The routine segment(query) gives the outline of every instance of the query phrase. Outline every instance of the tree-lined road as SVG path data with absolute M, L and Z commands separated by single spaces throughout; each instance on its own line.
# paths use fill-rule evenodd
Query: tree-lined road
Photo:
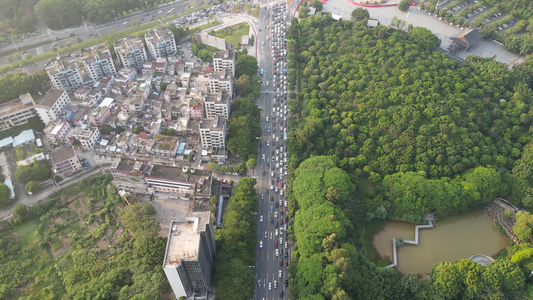
M 262 81 L 262 92 L 258 104 L 262 110 L 261 117 L 262 136 L 258 159 L 257 176 L 262 196 L 259 194 L 257 237 L 262 245 L 257 247 L 255 273 L 256 279 L 256 299 L 288 299 L 285 282 L 288 278 L 287 264 L 290 258 L 287 237 L 285 230 L 279 231 L 286 226 L 285 217 L 285 209 L 286 197 L 281 186 L 284 181 L 286 168 L 283 159 L 286 155 L 283 133 L 285 129 L 283 118 L 284 113 L 283 107 L 286 103 L 287 96 L 284 92 L 282 78 L 278 73 L 275 79 L 276 66 L 273 62 L 280 51 L 274 42 L 273 26 L 275 27 L 273 16 L 273 5 L 281 4 L 280 9 L 285 10 L 285 2 L 261 2 L 260 17 L 257 33 L 258 57 L 259 68 L 263 70 Z M 277 40 L 281 41 L 282 32 Z M 281 60 L 277 60 L 278 66 Z

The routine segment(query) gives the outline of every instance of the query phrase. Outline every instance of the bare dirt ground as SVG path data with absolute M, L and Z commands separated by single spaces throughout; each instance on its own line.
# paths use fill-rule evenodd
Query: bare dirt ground
M 189 201 L 171 199 L 161 199 L 156 197 L 153 201 L 149 202 L 155 208 L 156 212 L 156 220 L 160 223 L 161 227 L 160 236 L 165 237 L 167 236 L 171 221 L 176 220 L 184 220 L 186 215 L 189 210 Z

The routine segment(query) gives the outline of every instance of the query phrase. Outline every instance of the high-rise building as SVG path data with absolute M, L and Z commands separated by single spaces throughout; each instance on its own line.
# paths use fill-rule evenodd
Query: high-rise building
M 57 59 L 50 65 L 46 67 L 46 71 L 51 81 L 54 88 L 67 91 L 72 91 L 76 89 L 83 84 L 83 78 L 80 70 L 78 66 L 75 62 L 70 62 L 65 64 L 62 59 Z
M 108 48 L 103 45 L 98 45 L 93 47 L 87 52 L 83 53 L 82 61 L 85 69 L 89 77 L 94 81 L 96 81 L 101 78 L 105 76 L 116 75 L 117 71 L 112 58 L 111 53 Z
M 228 120 L 230 112 L 230 100 L 229 93 L 224 91 L 220 91 L 219 93 L 213 93 L 209 94 L 205 97 L 205 101 L 204 106 L 205 104 L 206 118 L 213 119 L 219 116 L 223 117 Z
M 216 248 L 214 233 L 210 220 L 211 214 L 208 210 L 204 212 L 193 212 L 188 214 L 185 221 L 175 221 L 171 222 L 164 261 L 163 265 L 165 273 L 174 293 L 176 298 L 206 295 L 211 289 L 213 278 L 212 270 L 213 271 Z
M 199 130 L 203 149 L 221 149 L 225 148 L 226 130 L 226 121 L 224 117 L 217 117 L 214 119 L 206 119 L 202 120 Z
M 37 113 L 43 122 L 46 125 L 52 121 L 55 121 L 60 115 L 63 110 L 67 105 L 71 104 L 71 100 L 69 96 L 65 90 L 52 90 L 47 94 L 46 94 L 39 104 L 34 106 Z
M 215 51 L 213 55 L 213 59 L 214 69 L 216 71 L 228 70 L 233 75 L 231 76 L 235 77 L 235 69 L 236 71 L 235 62 L 235 52 L 232 50 L 226 49 L 228 50 L 219 51 Z
M 143 67 L 143 63 L 147 61 L 147 53 L 141 38 L 137 37 L 128 37 L 118 40 L 114 44 L 114 48 L 117 55 L 119 59 L 124 67 L 131 67 L 135 68 L 139 70 Z
M 167 57 L 176 53 L 177 49 L 176 43 L 173 34 L 170 29 L 162 28 L 148 31 L 145 35 L 145 38 L 149 53 L 154 60 L 161 57 Z

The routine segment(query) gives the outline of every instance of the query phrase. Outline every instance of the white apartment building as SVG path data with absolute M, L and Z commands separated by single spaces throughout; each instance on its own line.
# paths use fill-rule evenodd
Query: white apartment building
M 78 66 L 75 62 L 71 62 L 65 65 L 62 59 L 55 60 L 50 66 L 46 67 L 46 71 L 51 81 L 54 88 L 67 91 L 72 91 L 76 89 L 83 84 L 83 78 L 80 70 Z
M 197 296 L 205 296 L 211 289 L 213 282 L 213 275 L 214 261 L 216 253 L 216 245 L 214 235 L 214 231 L 210 219 L 211 215 L 209 211 L 202 212 L 191 212 L 186 215 L 186 219 L 182 221 L 172 221 L 169 232 L 163 265 L 165 274 L 173 290 L 175 297 L 179 298 L 184 297 L 188 299 L 193 299 Z
M 71 173 L 82 169 L 82 166 L 77 155 L 75 153 L 73 147 L 64 148 L 59 150 L 53 151 L 50 155 L 52 166 L 54 173 L 64 177 Z
M 165 28 L 161 28 L 148 31 L 145 35 L 145 39 L 149 52 L 151 56 L 154 60 L 161 57 L 167 57 L 176 53 L 177 49 L 176 43 L 173 35 L 170 29 Z
M 71 100 L 69 96 L 65 90 L 51 90 L 43 99 L 40 103 L 34 106 L 37 113 L 45 125 L 57 119 L 62 111 L 67 105 L 71 104 Z
M 223 117 L 228 120 L 230 113 L 230 100 L 229 93 L 225 92 L 221 92 L 217 93 L 208 94 L 205 98 L 205 103 L 204 101 L 206 116 L 209 119 L 213 119 L 217 117 Z
M 0 104 L 0 131 L 4 130 L 27 123 L 29 119 L 37 115 L 37 114 L 34 108 L 34 101 L 32 97 L 29 93 L 19 95 L 19 98 L 2 104 Z
M 200 128 L 199 128 L 202 146 L 203 149 L 221 149 L 225 148 L 226 133 L 226 129 L 227 125 L 224 117 L 218 117 L 214 119 L 204 119 L 200 124 Z
M 55 122 L 51 122 L 47 127 L 45 127 L 44 131 L 47 136 L 52 142 L 53 143 L 57 145 L 61 143 L 62 143 L 68 132 L 71 128 L 70 122 L 66 120 L 59 119 L 59 120 Z
M 91 47 L 90 51 L 86 52 L 82 58 L 83 65 L 89 77 L 94 81 L 96 81 L 101 78 L 105 76 L 113 76 L 117 74 L 117 71 L 115 66 L 110 52 L 108 48 L 102 45 Z
M 89 150 L 93 149 L 93 146 L 99 141 L 100 137 L 100 133 L 98 128 L 96 127 L 88 127 L 78 133 L 77 137 L 80 142 L 82 146 L 85 150 Z
M 114 44 L 114 48 L 117 55 L 119 59 L 123 66 L 128 68 L 131 67 L 135 68 L 139 70 L 143 67 L 144 62 L 148 59 L 146 50 L 142 41 L 141 38 L 135 37 L 128 37 L 118 40 Z
M 233 77 L 230 72 L 231 71 L 225 70 L 221 70 L 223 71 L 218 71 L 212 72 L 209 76 L 208 84 L 210 93 L 218 93 L 222 91 L 228 92 L 230 96 L 233 95 Z
M 232 50 L 226 50 L 222 51 L 215 51 L 213 55 L 213 59 L 214 69 L 216 71 L 221 71 L 226 70 L 230 71 L 231 75 L 235 78 L 235 72 L 236 68 L 235 63 L 235 52 Z

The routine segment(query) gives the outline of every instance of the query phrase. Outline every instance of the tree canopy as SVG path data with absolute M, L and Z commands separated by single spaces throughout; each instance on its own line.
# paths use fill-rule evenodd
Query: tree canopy
M 254 293 L 254 278 L 251 274 L 250 265 L 254 265 L 255 254 L 255 250 L 257 246 L 256 229 L 256 221 L 253 213 L 257 211 L 257 197 L 255 187 L 256 179 L 252 178 L 241 178 L 235 189 L 234 195 L 230 198 L 223 217 L 223 227 L 216 232 L 217 252 L 215 267 L 216 272 L 215 277 L 215 282 L 217 298 L 222 299 L 238 299 L 247 300 L 253 297 Z

